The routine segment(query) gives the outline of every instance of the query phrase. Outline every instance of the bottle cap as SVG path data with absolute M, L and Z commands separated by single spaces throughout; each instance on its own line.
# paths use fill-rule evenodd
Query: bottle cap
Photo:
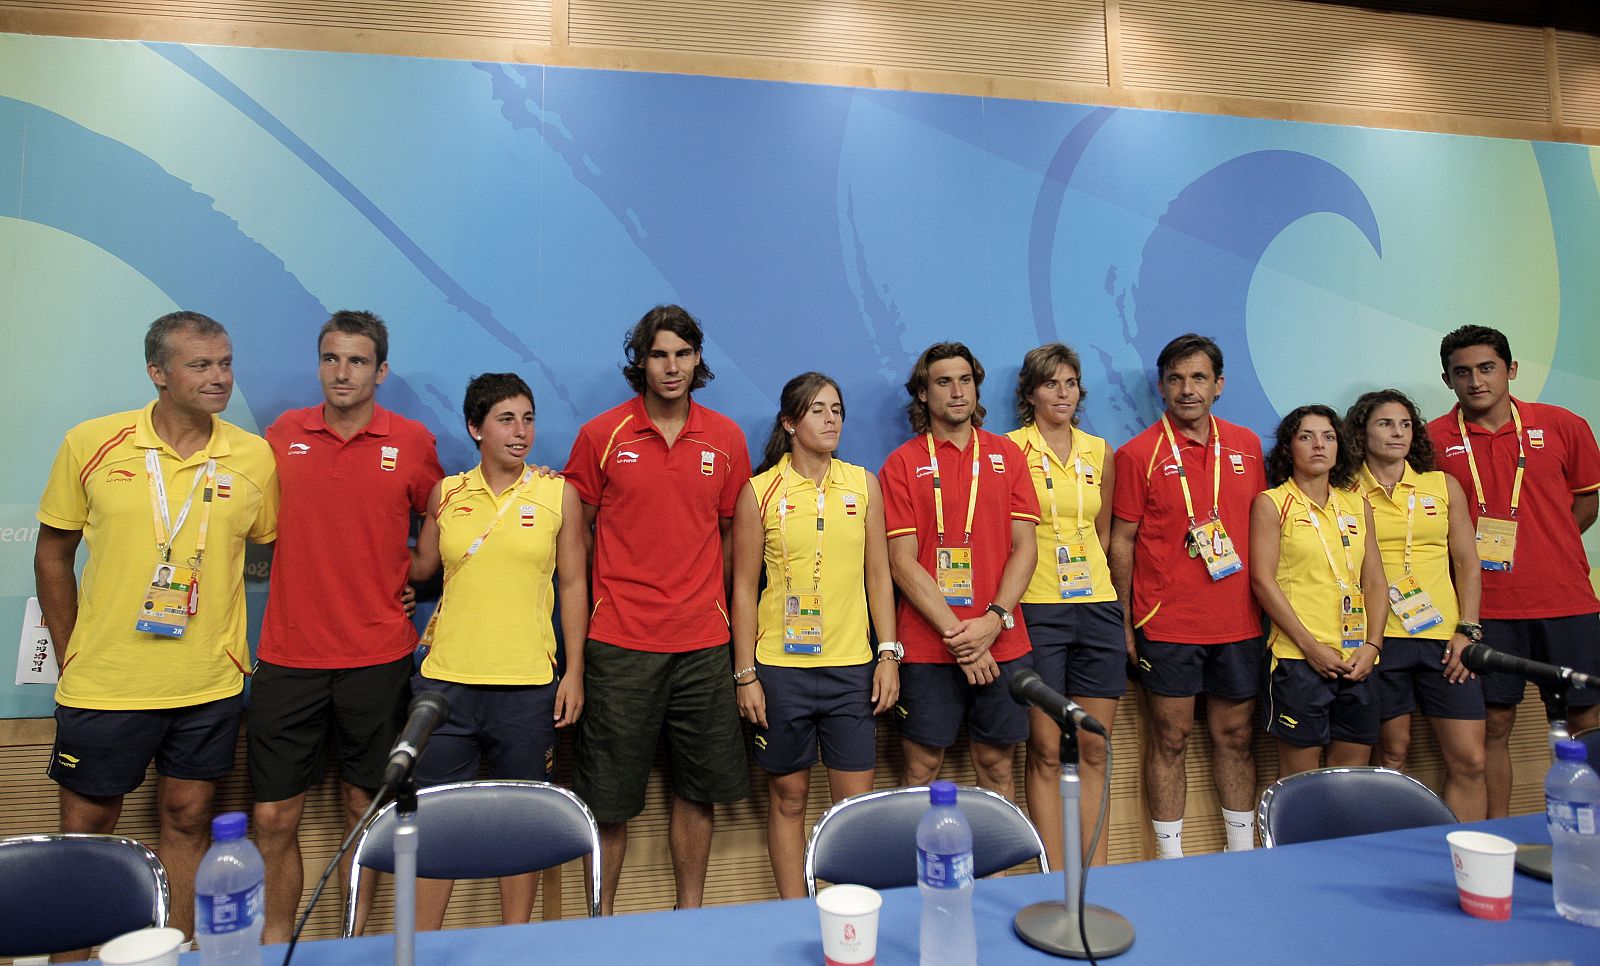
M 932 805 L 955 805 L 957 800 L 957 787 L 953 782 L 945 781 L 936 781 L 930 784 L 930 800 Z
M 241 811 L 222 813 L 212 820 L 212 836 L 214 841 L 228 841 L 243 838 L 247 828 L 247 815 Z
M 1561 761 L 1576 761 L 1583 762 L 1587 760 L 1587 750 L 1585 745 L 1580 741 L 1572 739 L 1566 739 L 1557 742 L 1555 746 L 1556 758 Z

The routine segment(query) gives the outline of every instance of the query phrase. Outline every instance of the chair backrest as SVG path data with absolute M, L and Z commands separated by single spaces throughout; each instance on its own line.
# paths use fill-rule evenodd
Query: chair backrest
M 1578 740 L 1586 746 L 1588 764 L 1598 772 L 1600 772 L 1600 727 L 1594 727 L 1578 733 L 1572 736 L 1574 740 Z
M 0 956 L 47 954 L 87 948 L 140 928 L 166 925 L 171 900 L 165 869 L 154 853 L 139 842 L 120 836 L 66 833 L 17 836 L 0 840 Z
M 419 790 L 416 818 L 418 839 L 417 874 L 425 878 L 489 878 L 533 872 L 584 856 L 590 859 L 588 914 L 598 915 L 601 875 L 598 827 L 588 807 L 570 790 L 544 782 L 483 779 L 435 786 Z M 398 823 L 395 802 L 387 803 L 361 832 L 356 842 L 343 929 L 345 937 L 353 934 L 359 883 L 363 868 L 392 873 L 394 869 L 393 839 Z
M 1263 843 L 1266 847 L 1457 822 L 1457 817 L 1434 792 L 1413 778 L 1392 769 L 1373 767 L 1332 767 L 1303 772 L 1280 779 L 1263 792 L 1257 812 Z
M 879 889 L 916 884 L 916 827 L 929 806 L 928 785 L 872 791 L 840 800 L 819 819 L 806 848 L 805 877 L 808 893 L 815 895 L 818 880 L 863 885 Z M 972 828 L 975 875 L 986 876 L 1036 858 L 1042 871 L 1049 871 L 1043 843 L 1035 827 L 1016 805 L 996 792 L 974 787 L 960 787 L 957 802 Z

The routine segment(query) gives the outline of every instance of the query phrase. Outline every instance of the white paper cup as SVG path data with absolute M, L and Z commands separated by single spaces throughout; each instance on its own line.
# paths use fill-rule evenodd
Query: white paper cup
M 816 899 L 820 917 L 825 966 L 872 966 L 875 960 L 879 915 L 883 899 L 878 892 L 868 887 L 847 884 L 828 887 L 817 894 Z
M 1446 837 L 1450 846 L 1461 908 L 1470 915 L 1487 920 L 1507 920 L 1511 914 L 1516 845 L 1506 838 L 1482 832 L 1462 830 L 1449 833 Z
M 150 927 L 125 934 L 110 941 L 101 948 L 100 959 L 107 966 L 177 966 L 181 949 L 184 944 L 184 933 L 179 929 L 166 927 L 160 928 Z

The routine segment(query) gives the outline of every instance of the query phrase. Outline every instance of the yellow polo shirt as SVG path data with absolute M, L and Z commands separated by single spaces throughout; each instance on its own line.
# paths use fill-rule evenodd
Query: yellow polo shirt
M 1106 454 L 1106 440 L 1073 428 L 1074 454 L 1065 464 L 1049 448 L 1035 425 L 1028 425 L 1006 434 L 1023 452 L 1040 506 L 1041 520 L 1036 529 L 1038 552 L 1037 566 L 1020 602 L 1032 604 L 1105 602 L 1116 599 L 1105 554 L 1094 525 L 1103 503 L 1102 487 Z M 1061 598 L 1057 564 L 1057 546 L 1082 540 L 1090 566 L 1092 592 L 1082 597 Z M 1080 476 L 1082 483 L 1081 508 L 1079 497 Z M 1046 487 L 1046 461 L 1050 486 Z M 1079 537 L 1080 519 L 1083 533 Z
M 1390 637 L 1449 640 L 1459 619 L 1459 608 L 1451 574 L 1448 540 L 1449 493 L 1444 472 L 1418 473 L 1407 463 L 1391 497 L 1363 464 L 1355 487 L 1372 505 L 1375 531 L 1386 574 L 1391 584 L 1404 574 L 1408 507 L 1411 519 L 1411 571 L 1439 611 L 1442 622 L 1411 636 L 1386 602 L 1381 602 L 1388 617 L 1384 634 Z
M 97 710 L 140 710 L 191 706 L 239 694 L 249 662 L 243 572 L 245 540 L 262 543 L 276 539 L 278 488 L 274 459 L 265 440 L 215 416 L 207 445 L 183 460 L 154 432 L 151 403 L 146 408 L 83 422 L 69 431 L 60 447 L 40 501 L 36 519 L 50 527 L 82 533 L 88 556 L 78 588 L 78 614 L 55 695 L 60 705 Z M 212 457 L 217 460 L 216 486 L 200 578 L 199 606 L 180 639 L 136 631 L 135 625 L 158 559 L 145 453 L 157 451 L 174 523 L 195 479 Z M 180 564 L 193 556 L 202 512 L 202 483 L 187 520 L 172 544 L 171 560 Z
M 787 454 L 776 466 L 749 480 L 759 505 L 763 528 L 766 583 L 758 605 L 757 659 L 765 665 L 791 667 L 833 667 L 859 665 L 871 660 L 864 570 L 868 500 L 867 470 L 834 458 L 822 486 L 823 530 L 818 530 L 818 488 L 812 480 L 793 471 Z M 820 654 L 790 654 L 783 647 L 783 610 L 788 593 L 822 594 L 823 642 Z M 786 541 L 792 586 L 786 593 L 782 550 Z M 820 586 L 813 583 L 818 542 L 823 553 Z M 779 535 L 780 503 L 786 503 L 783 519 L 783 540 Z
M 421 668 L 423 674 L 438 680 L 481 685 L 541 685 L 553 681 L 556 643 L 552 622 L 557 536 L 562 525 L 562 498 L 565 480 L 535 475 L 525 483 L 514 483 L 499 495 L 491 493 L 480 466 L 444 480 L 437 515 L 440 551 L 445 567 L 444 589 L 433 629 L 432 646 Z M 470 545 L 487 531 L 483 543 L 471 558 L 463 562 Z M 501 505 L 507 509 L 495 522 Z
M 1279 511 L 1280 551 L 1276 579 L 1303 625 L 1318 641 L 1339 648 L 1342 635 L 1342 595 L 1360 591 L 1360 575 L 1364 557 L 1366 526 L 1360 496 L 1332 487 L 1327 504 L 1316 506 L 1291 480 L 1266 492 Z M 1268 643 L 1273 655 L 1279 659 L 1305 659 L 1302 651 L 1274 621 Z M 1328 561 L 1329 550 L 1347 587 L 1342 589 Z M 1369 622 L 1374 619 L 1374 607 L 1384 607 L 1384 601 L 1366 601 Z M 1348 567 L 1340 538 L 1341 532 L 1348 537 Z M 1320 532 L 1312 523 L 1313 514 L 1320 525 Z

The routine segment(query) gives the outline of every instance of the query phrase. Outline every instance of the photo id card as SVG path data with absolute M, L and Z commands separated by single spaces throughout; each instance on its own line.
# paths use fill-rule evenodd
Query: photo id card
M 936 580 L 940 592 L 948 605 L 955 606 L 971 606 L 973 602 L 973 590 L 971 549 L 967 547 L 939 547 L 936 552 Z
M 1211 519 L 1191 527 L 1187 535 L 1191 556 L 1199 556 L 1213 581 L 1220 580 L 1241 570 L 1243 565 L 1232 541 L 1219 519 Z
M 1406 574 L 1389 586 L 1388 593 L 1391 609 L 1401 622 L 1407 633 L 1413 635 L 1442 623 L 1443 618 L 1427 593 L 1413 575 Z
M 1089 596 L 1093 593 L 1091 572 L 1088 557 L 1087 543 L 1073 542 L 1056 548 L 1057 568 L 1060 597 L 1066 599 Z
M 1343 594 L 1341 604 L 1341 645 L 1344 649 L 1351 650 L 1361 647 L 1366 641 L 1367 624 L 1364 602 L 1364 595 L 1358 592 Z
M 822 650 L 823 609 L 820 594 L 789 594 L 784 597 L 783 646 L 785 653 L 796 654 L 820 654 Z
M 195 586 L 195 574 L 193 568 L 163 561 L 154 568 L 136 623 L 136 631 L 176 638 L 184 636 L 191 613 L 191 591 Z
M 1482 569 L 1493 571 L 1511 571 L 1513 564 L 1517 525 L 1516 521 L 1481 516 L 1477 522 L 1476 539 Z

